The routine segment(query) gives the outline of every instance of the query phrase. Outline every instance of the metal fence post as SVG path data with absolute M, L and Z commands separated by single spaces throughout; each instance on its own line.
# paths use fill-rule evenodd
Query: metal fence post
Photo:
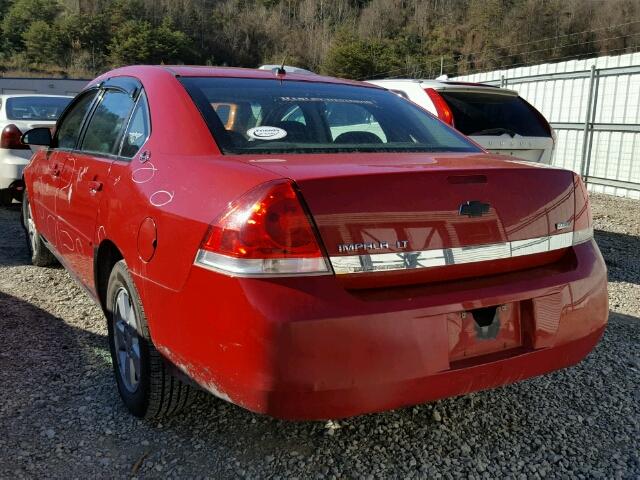
M 595 69 L 595 84 L 593 90 L 593 97 L 591 111 L 591 117 L 589 127 L 589 139 L 586 157 L 585 169 L 584 176 L 585 182 L 588 182 L 591 160 L 592 147 L 596 121 L 596 117 L 598 106 L 598 99 L 600 76 L 600 69 Z
M 587 165 L 587 156 L 589 140 L 589 134 L 591 122 L 591 111 L 594 88 L 594 84 L 596 69 L 595 65 L 591 65 L 589 87 L 587 105 L 583 134 L 582 155 L 581 157 L 580 174 L 585 179 L 588 173 L 584 170 Z

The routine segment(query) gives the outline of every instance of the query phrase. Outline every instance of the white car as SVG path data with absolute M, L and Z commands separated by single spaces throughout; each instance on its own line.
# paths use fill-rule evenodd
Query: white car
M 298 67 L 285 65 L 266 64 L 268 65 L 262 65 L 257 69 L 262 70 L 269 70 L 275 73 L 282 68 L 288 73 L 304 74 L 315 75 L 315 73 L 309 70 Z
M 14 199 L 20 199 L 23 191 L 22 176 L 22 170 L 28 163 L 32 154 L 31 148 L 21 142 L 21 137 L 24 132 L 37 127 L 54 127 L 57 119 L 73 97 L 69 96 L 61 96 L 30 94 L 23 94 L 19 95 L 0 95 L 0 205 L 9 206 Z
M 384 87 L 416 103 L 473 140 L 488 151 L 515 157 L 529 161 L 550 164 L 555 141 L 552 128 L 540 112 L 518 95 L 516 91 L 482 84 L 450 81 L 410 79 L 369 80 L 369 83 Z

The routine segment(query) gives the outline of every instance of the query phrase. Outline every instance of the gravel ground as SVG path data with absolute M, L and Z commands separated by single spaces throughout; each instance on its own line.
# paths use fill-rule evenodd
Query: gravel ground
M 420 477 L 517 478 L 640 478 L 640 202 L 603 196 L 592 197 L 597 238 L 609 266 L 611 319 L 603 340 L 589 357 L 576 367 L 500 389 L 380 414 L 362 416 L 337 423 L 290 423 L 259 416 L 207 396 L 183 414 L 160 423 L 136 420 L 125 411 L 114 388 L 103 315 L 61 268 L 41 269 L 29 265 L 17 208 L 0 211 L 0 478 L 42 477 L 88 478 L 95 477 L 284 478 Z

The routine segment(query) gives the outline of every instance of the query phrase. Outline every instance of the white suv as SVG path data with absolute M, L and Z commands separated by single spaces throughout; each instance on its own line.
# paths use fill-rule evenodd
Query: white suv
M 409 79 L 387 79 L 383 80 L 372 80 L 368 82 L 383 87 L 416 103 L 473 140 L 488 151 L 520 158 L 529 161 L 550 164 L 555 141 L 553 130 L 541 113 L 519 96 L 517 91 L 480 84 L 450 81 Z
M 56 120 L 73 97 L 31 94 L 26 95 L 0 95 L 0 205 L 9 206 L 14 198 L 20 200 L 23 191 L 22 178 L 22 170 L 28 163 L 32 154 L 31 148 L 21 142 L 21 135 L 28 130 L 38 127 L 55 127 Z

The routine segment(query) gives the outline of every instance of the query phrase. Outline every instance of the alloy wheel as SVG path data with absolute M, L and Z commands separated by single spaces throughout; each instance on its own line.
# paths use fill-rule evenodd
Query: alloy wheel
M 141 367 L 140 338 L 137 331 L 137 322 L 135 311 L 132 305 L 130 296 L 127 290 L 123 286 L 116 292 L 113 310 L 113 330 L 115 349 L 119 373 L 123 384 L 130 393 L 134 393 L 137 389 L 140 381 Z

